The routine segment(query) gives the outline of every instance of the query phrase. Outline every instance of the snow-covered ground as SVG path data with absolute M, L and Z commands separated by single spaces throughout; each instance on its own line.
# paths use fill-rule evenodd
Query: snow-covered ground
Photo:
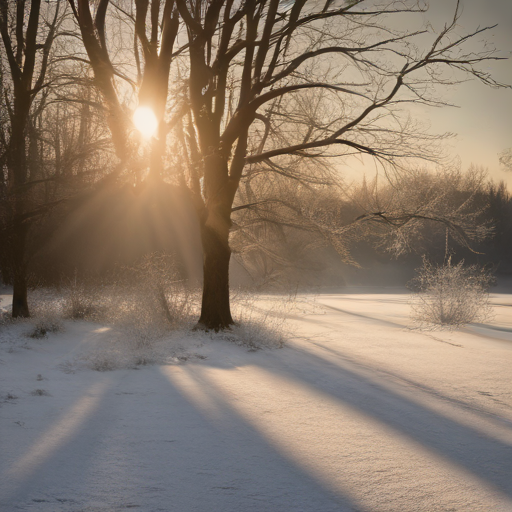
M 493 294 L 495 317 L 489 324 L 471 325 L 459 331 L 419 331 L 410 329 L 408 297 L 404 294 L 343 293 L 302 297 L 288 315 L 294 334 L 283 349 L 253 351 L 222 339 L 196 333 L 182 336 L 182 359 L 170 353 L 166 364 L 126 367 L 110 371 L 94 371 L 83 354 L 101 354 L 101 348 L 113 334 L 111 328 L 87 322 L 66 322 L 64 330 L 41 339 L 28 338 L 29 323 L 0 325 L 0 510 L 58 512 L 139 510 L 143 512 L 359 512 L 512 511 L 512 294 Z

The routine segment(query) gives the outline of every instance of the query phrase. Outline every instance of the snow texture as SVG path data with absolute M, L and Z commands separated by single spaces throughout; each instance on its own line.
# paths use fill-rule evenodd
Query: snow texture
M 94 371 L 90 354 L 102 361 L 112 356 L 110 328 L 93 323 L 66 321 L 61 330 L 38 339 L 26 336 L 34 326 L 26 322 L 0 324 L 0 511 L 111 512 L 130 510 L 145 512 L 436 512 L 512 512 L 512 294 L 492 294 L 493 324 L 472 324 L 458 331 L 425 332 L 410 329 L 408 297 L 405 293 L 352 293 L 302 296 L 288 314 L 295 335 L 280 349 L 255 350 L 253 341 L 247 347 L 218 336 L 193 333 L 170 339 L 167 345 L 160 339 L 158 364 L 117 364 L 112 371 Z M 0 308 L 11 298 L 4 294 Z

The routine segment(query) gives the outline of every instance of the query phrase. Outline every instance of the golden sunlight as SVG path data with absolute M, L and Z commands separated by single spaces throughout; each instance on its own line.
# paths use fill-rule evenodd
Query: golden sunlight
M 151 108 L 142 106 L 139 106 L 135 111 L 133 117 L 133 121 L 135 126 L 144 137 L 148 139 L 155 135 L 158 127 L 158 122 L 156 117 Z

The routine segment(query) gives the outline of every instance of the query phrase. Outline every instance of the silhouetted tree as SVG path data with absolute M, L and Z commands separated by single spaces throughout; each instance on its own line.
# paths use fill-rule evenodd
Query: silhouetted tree
M 465 50 L 467 41 L 487 31 L 484 27 L 463 35 L 458 34 L 459 4 L 452 20 L 436 35 L 426 30 L 412 31 L 391 29 L 385 23 L 390 16 L 406 16 L 423 11 L 415 2 L 356 0 L 342 3 L 268 0 L 140 0 L 112 3 L 108 0 L 98 0 L 93 17 L 89 0 L 70 0 L 94 74 L 108 111 L 109 125 L 119 158 L 127 165 L 134 154 L 132 129 L 126 106 L 138 94 L 139 103 L 152 107 L 159 122 L 158 136 L 152 141 L 151 176 L 158 181 L 167 166 L 173 165 L 174 178 L 186 186 L 198 213 L 204 258 L 204 280 L 200 327 L 218 330 L 233 324 L 229 301 L 229 276 L 231 215 L 233 207 L 239 211 L 258 202 L 257 196 L 247 204 L 234 204 L 241 182 L 252 173 L 280 174 L 296 180 L 297 174 L 289 171 L 297 157 L 314 159 L 323 156 L 364 155 L 389 168 L 402 169 L 409 158 L 436 159 L 439 137 L 429 135 L 408 118 L 404 106 L 410 102 L 439 107 L 436 84 L 445 85 L 473 75 L 489 86 L 500 86 L 478 65 L 497 56 L 490 50 L 475 53 Z M 323 90 L 323 99 L 312 109 L 308 107 L 312 90 Z M 301 175 L 303 182 L 318 179 Z M 164 152 L 171 147 L 175 155 Z
M 0 32 L 3 44 L 2 53 L 2 61 L 5 57 L 6 68 L 2 62 L 2 103 L 8 114 L 8 120 L 4 119 L 2 134 L 2 203 L 4 230 L 3 242 L 6 246 L 6 264 L 2 270 L 13 285 L 13 296 L 12 317 L 25 317 L 30 316 L 27 301 L 27 235 L 30 227 L 29 214 L 34 208 L 31 186 L 32 182 L 38 180 L 37 156 L 33 154 L 35 148 L 34 133 L 38 112 L 44 104 L 44 98 L 50 53 L 62 15 L 64 1 L 55 1 L 41 9 L 41 0 L 9 2 L 5 0 L 0 0 Z

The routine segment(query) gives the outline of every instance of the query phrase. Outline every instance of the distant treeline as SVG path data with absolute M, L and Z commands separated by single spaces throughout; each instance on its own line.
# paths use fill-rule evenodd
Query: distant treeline
M 484 232 L 481 239 L 469 240 L 467 245 L 459 243 L 446 228 L 433 222 L 427 222 L 422 225 L 414 244 L 406 251 L 396 255 L 382 244 L 378 236 L 373 236 L 357 241 L 353 246 L 352 251 L 355 260 L 359 262 L 363 268 L 359 270 L 345 269 L 345 274 L 355 279 L 366 283 L 380 271 L 386 269 L 390 273 L 376 277 L 384 284 L 403 285 L 413 276 L 415 269 L 419 267 L 424 255 L 431 263 L 442 264 L 450 255 L 455 264 L 462 260 L 467 264 L 477 264 L 488 268 L 497 276 L 512 276 L 512 197 L 504 182 L 496 183 L 488 182 L 471 197 L 472 208 L 476 214 L 476 220 Z M 461 194 L 460 198 L 464 199 L 465 195 Z
M 251 183 L 260 200 L 253 205 L 241 193 L 233 213 L 234 225 L 230 241 L 234 254 L 231 283 L 264 287 L 337 286 L 349 283 L 375 285 L 403 285 L 411 278 L 425 255 L 431 262 L 441 263 L 450 255 L 454 262 L 476 263 L 489 267 L 498 275 L 512 275 L 512 198 L 505 184 L 490 182 L 482 171 L 428 173 L 424 171 L 412 172 L 393 183 L 365 182 L 349 189 L 328 186 L 312 189 L 298 182 L 294 186 L 276 179 L 266 191 L 256 180 Z M 146 183 L 138 185 L 105 185 L 93 193 L 55 207 L 31 226 L 28 241 L 30 254 L 29 275 L 31 286 L 68 284 L 71 279 L 105 279 L 121 268 L 133 266 L 149 253 L 173 254 L 180 273 L 184 278 L 200 281 L 202 263 L 197 218 L 189 197 L 179 186 L 159 183 L 158 187 Z M 9 231 L 5 225 L 0 232 L 0 265 L 2 281 L 9 284 Z
M 299 184 L 294 188 L 288 184 L 279 196 L 267 197 L 267 202 L 255 209 L 242 212 L 236 219 L 238 228 L 232 241 L 238 260 L 252 281 L 260 284 L 321 285 L 365 284 L 370 285 L 404 285 L 412 278 L 425 257 L 433 263 L 443 263 L 450 255 L 455 263 L 463 259 L 468 264 L 476 263 L 488 267 L 497 275 L 512 275 L 512 198 L 504 182 L 497 184 L 489 180 L 485 171 L 471 167 L 467 172 L 453 170 L 434 173 L 421 170 L 404 174 L 401 178 L 392 182 L 385 180 L 361 183 L 349 191 L 329 188 L 311 191 Z M 252 240 L 251 246 L 244 238 Z

